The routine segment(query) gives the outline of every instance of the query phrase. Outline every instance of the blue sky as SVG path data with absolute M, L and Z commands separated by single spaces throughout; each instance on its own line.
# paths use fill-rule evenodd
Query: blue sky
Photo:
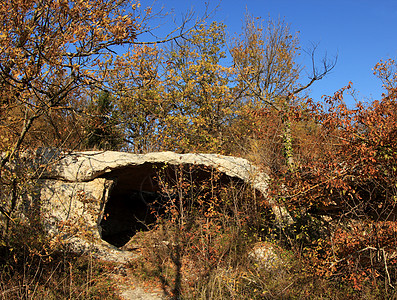
M 246 10 L 253 16 L 258 17 L 276 19 L 280 17 L 290 24 L 292 32 L 300 31 L 298 35 L 303 49 L 308 49 L 313 43 L 318 44 L 318 54 L 319 58 L 326 53 L 331 57 L 338 54 L 338 62 L 331 74 L 315 84 L 311 89 L 310 94 L 315 100 L 319 100 L 322 95 L 331 95 L 336 91 L 352 81 L 359 100 L 369 101 L 380 98 L 383 91 L 380 80 L 373 75 L 372 67 L 381 59 L 397 58 L 397 41 L 396 37 L 397 21 L 397 0 L 330 0 L 326 1 L 304 0 L 223 0 L 209 1 L 211 9 L 220 4 L 215 14 L 209 21 L 214 20 L 224 22 L 231 37 L 240 34 Z M 177 21 L 185 11 L 193 9 L 199 17 L 205 7 L 204 1 L 178 0 L 156 0 L 155 8 L 163 6 L 165 11 L 173 11 Z M 152 2 L 142 0 L 142 6 L 150 5 Z M 162 30 L 167 30 L 170 22 L 164 25 Z

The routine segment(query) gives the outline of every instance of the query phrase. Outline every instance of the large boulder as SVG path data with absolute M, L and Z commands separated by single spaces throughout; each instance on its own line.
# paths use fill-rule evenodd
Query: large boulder
M 74 246 L 82 251 L 93 250 L 100 256 L 115 260 L 125 259 L 127 255 L 120 249 L 134 233 L 144 229 L 145 223 L 153 221 L 148 211 L 147 203 L 155 200 L 160 189 L 155 179 L 159 169 L 170 168 L 177 166 L 186 165 L 192 166 L 198 170 L 194 174 L 198 177 L 208 177 L 210 173 L 204 170 L 218 170 L 222 175 L 223 180 L 231 180 L 249 184 L 266 198 L 269 177 L 246 160 L 241 158 L 211 154 L 178 154 L 170 152 L 163 152 L 143 154 L 136 154 L 108 151 L 97 151 L 66 153 L 57 151 L 44 153 L 38 159 L 41 165 L 46 165 L 38 181 L 39 186 L 42 209 L 46 217 L 49 234 L 63 237 L 70 240 Z M 290 217 L 285 209 L 268 199 L 277 220 L 281 222 L 289 221 Z

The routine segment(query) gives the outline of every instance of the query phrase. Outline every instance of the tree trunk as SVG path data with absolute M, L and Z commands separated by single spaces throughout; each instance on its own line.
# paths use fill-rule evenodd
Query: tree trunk
M 284 129 L 283 136 L 283 141 L 284 153 L 286 161 L 286 165 L 288 169 L 288 171 L 293 171 L 295 166 L 294 155 L 293 147 L 292 143 L 291 122 L 289 119 L 283 119 L 283 131 Z

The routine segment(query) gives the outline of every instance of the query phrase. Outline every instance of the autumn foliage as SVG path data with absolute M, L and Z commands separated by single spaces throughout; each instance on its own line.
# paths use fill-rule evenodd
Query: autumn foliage
M 396 182 L 395 178 L 396 166 L 396 101 L 393 88 L 379 101 L 374 101 L 370 104 L 357 103 L 354 108 L 350 108 L 343 102 L 344 94 L 352 88 L 350 84 L 330 97 L 326 97 L 323 104 L 308 103 L 311 118 L 316 121 L 316 129 L 311 141 L 316 143 L 316 151 L 306 152 L 295 172 L 286 174 L 279 177 L 285 184 L 283 188 L 287 191 L 284 196 L 291 211 L 295 211 L 297 218 L 315 217 L 324 227 L 328 237 L 325 241 L 313 236 L 313 232 L 307 233 L 306 240 L 300 242 L 318 246 L 320 240 L 323 244 L 315 251 L 319 266 L 318 272 L 327 274 L 333 278 L 345 279 L 352 282 L 356 290 L 361 290 L 364 285 L 369 282 L 373 284 L 380 279 L 384 280 L 387 289 L 394 288 L 392 283 L 396 275 L 394 255 L 396 232 Z M 313 257 L 313 247 L 308 253 Z M 320 266 L 326 260 L 328 264 Z
M 115 150 L 139 153 L 169 150 L 179 152 L 211 152 L 246 157 L 270 176 L 269 196 L 287 208 L 293 219 L 292 223 L 276 223 L 266 201 L 244 185 L 231 183 L 226 186 L 220 184 L 221 174 L 211 174 L 211 180 L 196 182 L 192 179 L 193 169 L 178 168 L 171 177 L 159 170 L 159 180 L 167 175 L 170 182 L 162 182 L 162 211 L 153 227 L 169 244 L 144 258 L 152 268 L 145 274 L 163 281 L 169 295 L 184 296 L 196 290 L 196 296 L 243 299 L 282 297 L 319 297 L 331 294 L 349 297 L 396 297 L 397 263 L 396 243 L 397 183 L 397 86 L 396 63 L 393 59 L 381 60 L 373 69 L 382 82 L 386 93 L 380 99 L 348 106 L 345 101 L 353 87 L 352 83 L 321 100 L 311 99 L 307 88 L 330 73 L 336 62 L 323 59 L 321 69 L 316 65 L 315 48 L 308 52 L 313 63 L 308 80 L 297 58 L 303 54 L 298 37 L 284 20 L 266 21 L 246 15 L 241 35 L 229 40 L 226 26 L 219 22 L 209 22 L 207 16 L 188 27 L 189 18 L 166 37 L 144 42 L 141 37 L 155 29 L 148 24 L 160 16 L 150 7 L 142 8 L 138 1 L 66 1 L 5 0 L 0 3 L 0 236 L 1 268 L 6 269 L 9 282 L 18 277 L 24 261 L 46 263 L 49 275 L 53 271 L 51 261 L 61 249 L 52 249 L 42 230 L 29 234 L 29 225 L 42 229 L 38 204 L 32 205 L 30 214 L 21 215 L 18 210 L 35 191 L 35 179 L 40 178 L 40 169 L 11 165 L 25 151 L 49 146 L 65 150 Z M 287 261 L 284 269 L 277 274 L 256 269 L 248 260 L 248 252 L 255 243 L 264 241 L 276 245 Z M 72 260 L 69 276 L 60 278 L 71 278 L 79 260 Z M 189 267 L 195 270 L 194 276 L 185 271 Z M 58 295 L 64 295 L 67 287 L 63 286 Z M 67 263 L 59 264 L 66 273 Z M 138 262 L 134 269 L 143 271 Z

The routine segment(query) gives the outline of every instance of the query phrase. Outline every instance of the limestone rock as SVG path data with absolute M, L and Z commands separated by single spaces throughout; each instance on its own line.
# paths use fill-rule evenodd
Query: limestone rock
M 99 238 L 101 233 L 97 230 L 99 222 L 103 215 L 104 205 L 112 182 L 103 178 L 97 178 L 88 182 L 66 182 L 55 180 L 39 180 L 41 195 L 41 200 L 42 210 L 46 215 L 45 220 L 51 226 L 50 233 L 56 234 L 57 229 L 63 231 L 73 231 L 73 225 L 79 225 L 79 231 L 83 230 L 94 238 Z M 56 223 L 58 228 L 54 227 Z
M 215 169 L 231 180 L 237 180 L 251 185 L 266 197 L 269 177 L 246 160 L 241 158 L 211 154 L 178 154 L 171 152 L 163 152 L 143 154 L 136 154 L 108 151 L 96 151 L 65 153 L 57 151 L 44 152 L 42 160 L 46 165 L 39 180 L 42 209 L 45 213 L 49 233 L 53 235 L 63 235 L 73 243 L 75 247 L 81 251 L 90 251 L 95 250 L 99 257 L 112 257 L 116 260 L 120 259 L 122 251 L 117 248 L 127 243 L 134 234 L 142 229 L 141 225 L 145 223 L 150 216 L 147 211 L 147 202 L 154 201 L 158 192 L 158 188 L 153 181 L 158 169 L 173 166 L 186 165 Z M 285 209 L 268 199 L 276 216 L 280 220 L 290 220 L 290 216 Z M 209 176 L 203 172 L 197 176 Z
M 260 269 L 263 269 L 267 271 L 273 271 L 279 268 L 283 265 L 283 261 L 278 254 L 274 246 L 269 243 L 257 243 L 251 251 L 248 256 L 253 264 L 255 266 Z
M 122 152 L 106 151 L 87 151 L 81 152 L 69 153 L 65 155 L 58 153 L 59 160 L 43 175 L 49 178 L 73 182 L 80 182 L 92 180 L 115 170 L 128 169 L 129 167 L 149 165 L 159 163 L 171 165 L 189 164 L 193 165 L 210 167 L 214 168 L 230 177 L 236 177 L 251 185 L 266 196 L 267 191 L 269 176 L 251 164 L 248 160 L 241 158 L 216 154 L 200 154 L 193 153 L 183 154 L 179 154 L 171 152 L 158 152 L 143 154 L 135 154 Z M 271 205 L 275 207 L 273 210 L 277 218 L 284 219 L 289 222 L 291 218 L 285 208 L 274 203 L 269 199 Z M 51 151 L 51 159 L 56 155 Z
M 179 154 L 171 152 L 159 152 L 143 154 L 135 154 L 122 152 L 106 151 L 88 151 L 86 152 L 78 152 L 67 154 L 63 156 L 60 153 L 58 162 L 49 170 L 45 176 L 52 178 L 73 182 L 88 181 L 117 169 L 146 164 L 161 163 L 172 165 L 188 164 L 212 167 L 232 177 L 237 177 L 245 181 L 247 181 L 255 179 L 254 183 L 256 188 L 264 192 L 267 186 L 268 175 L 262 173 L 247 160 L 242 158 L 212 154 L 196 154 L 192 153 L 184 154 Z

